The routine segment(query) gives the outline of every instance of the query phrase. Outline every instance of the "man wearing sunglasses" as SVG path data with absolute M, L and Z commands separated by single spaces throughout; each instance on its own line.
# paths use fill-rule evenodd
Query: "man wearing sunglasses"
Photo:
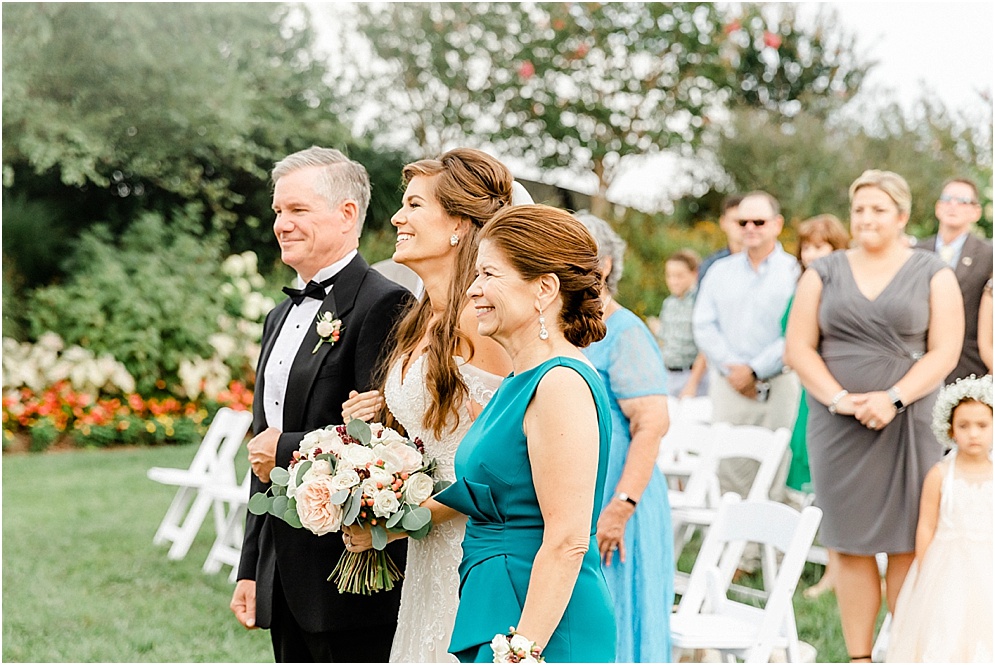
M 694 337 L 698 348 L 705 353 L 711 371 L 709 394 L 713 402 L 713 420 L 738 425 L 755 425 L 773 429 L 793 427 L 800 391 L 797 375 L 786 370 L 783 363 L 784 339 L 780 324 L 800 273 L 797 260 L 785 252 L 777 239 L 784 225 L 777 200 L 767 192 L 758 191 L 745 195 L 738 207 L 738 224 L 741 228 L 743 251 L 717 261 L 701 282 L 693 316 Z M 721 492 L 734 491 L 745 497 L 758 467 L 756 463 L 746 460 L 725 460 L 719 470 Z M 776 499 L 783 498 L 787 463 L 786 459 L 770 494 Z
M 963 296 L 965 312 L 965 337 L 958 365 L 945 381 L 949 383 L 972 374 L 980 376 L 988 373 L 979 353 L 977 332 L 979 308 L 984 286 L 992 274 L 993 265 L 992 244 L 971 232 L 982 213 L 977 187 L 971 180 L 964 178 L 953 178 L 944 184 L 941 195 L 935 205 L 935 214 L 939 224 L 937 235 L 919 241 L 916 247 L 937 253 L 955 272 Z

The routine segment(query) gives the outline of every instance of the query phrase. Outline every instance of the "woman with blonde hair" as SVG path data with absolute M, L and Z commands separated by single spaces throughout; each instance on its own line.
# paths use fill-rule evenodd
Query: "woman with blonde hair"
M 454 481 L 453 460 L 462 438 L 512 366 L 507 354 L 498 344 L 477 333 L 476 317 L 465 292 L 473 278 L 479 230 L 494 214 L 513 203 L 513 178 L 505 165 L 479 150 L 460 148 L 445 152 L 438 160 L 422 160 L 403 167 L 405 190 L 402 206 L 390 221 L 398 229 L 394 261 L 412 269 L 424 282 L 424 295 L 400 323 L 384 366 L 383 397 L 378 390 L 354 395 L 343 406 L 343 420 L 379 418 L 386 403 L 388 422 L 399 422 L 410 437 L 422 439 L 426 452 L 437 460 L 436 480 Z M 438 662 L 453 661 L 447 652 L 457 605 L 459 564 L 465 518 L 435 503 L 432 531 L 424 540 L 410 540 L 397 627 L 390 656 L 391 662 Z M 370 533 L 348 528 L 343 537 L 350 552 L 371 547 Z
M 850 186 L 850 225 L 855 247 L 813 261 L 800 280 L 787 327 L 785 358 L 798 374 L 808 394 L 808 447 L 816 503 L 825 511 L 820 536 L 824 544 L 838 553 L 835 586 L 845 640 L 851 661 L 870 661 L 874 627 L 882 599 L 876 553 L 888 553 L 885 589 L 892 609 L 914 556 L 919 497 L 926 472 L 942 457 L 943 449 L 931 431 L 931 409 L 942 380 L 956 365 L 963 337 L 964 317 L 958 284 L 952 271 L 933 254 L 909 249 L 903 235 L 912 203 L 908 185 L 902 177 L 889 171 L 868 170 Z

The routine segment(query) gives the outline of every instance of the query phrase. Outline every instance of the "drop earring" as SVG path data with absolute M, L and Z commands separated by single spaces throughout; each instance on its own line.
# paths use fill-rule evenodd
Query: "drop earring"
M 450 238 L 450 245 L 454 247 L 459 243 L 459 238 L 457 234 L 453 233 Z
M 540 314 L 539 318 L 540 330 L 538 336 L 540 340 L 548 340 L 549 334 L 545 324 L 545 319 L 542 310 L 540 309 Z

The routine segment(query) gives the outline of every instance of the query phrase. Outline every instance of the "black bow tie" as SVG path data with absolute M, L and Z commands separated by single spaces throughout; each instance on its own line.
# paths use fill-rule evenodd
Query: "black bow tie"
M 336 275 L 319 283 L 314 281 L 309 281 L 303 289 L 297 289 L 287 286 L 283 287 L 283 292 L 290 297 L 295 305 L 300 305 L 306 297 L 321 300 L 325 299 L 327 286 L 333 285 Z

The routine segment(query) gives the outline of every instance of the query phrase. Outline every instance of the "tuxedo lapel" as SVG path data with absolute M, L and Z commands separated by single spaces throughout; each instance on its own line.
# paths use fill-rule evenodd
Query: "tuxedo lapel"
M 349 323 L 349 315 L 354 308 L 357 293 L 370 267 L 359 254 L 336 277 L 334 286 L 323 301 L 318 316 L 326 312 L 343 321 L 342 334 L 339 342 L 332 344 L 328 342 L 320 344 L 316 326 L 317 320 L 311 322 L 296 356 L 289 376 L 284 409 L 284 431 L 297 431 L 303 427 L 305 412 L 314 381 L 320 368 L 331 363 L 341 362 L 341 350 Z

